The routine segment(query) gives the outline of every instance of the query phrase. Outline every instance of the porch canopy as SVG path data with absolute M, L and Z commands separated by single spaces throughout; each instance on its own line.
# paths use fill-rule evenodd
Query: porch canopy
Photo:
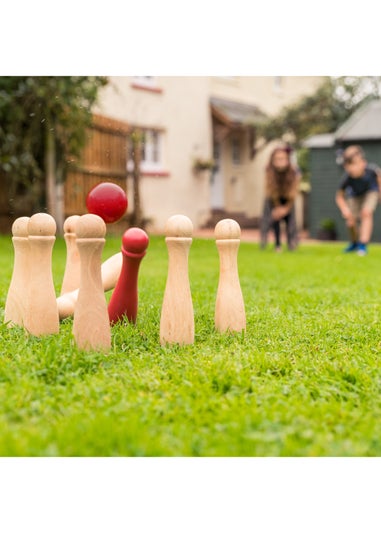
M 247 130 L 250 135 L 250 142 L 252 150 L 254 150 L 255 140 L 255 128 L 257 124 L 264 121 L 267 117 L 265 113 L 261 111 L 259 107 L 255 105 L 229 100 L 223 99 L 216 97 L 211 97 L 210 102 L 213 124 L 213 136 L 215 140 L 220 141 L 224 139 L 231 131 L 242 131 Z
M 224 124 L 232 128 L 239 128 L 245 126 L 252 126 L 265 119 L 266 116 L 257 106 L 249 104 L 212 97 L 210 99 L 212 115 L 214 117 Z

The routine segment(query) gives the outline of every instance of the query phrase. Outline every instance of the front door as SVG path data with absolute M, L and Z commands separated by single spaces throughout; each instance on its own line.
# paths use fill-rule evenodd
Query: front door
M 215 163 L 215 167 L 212 173 L 211 178 L 211 209 L 224 209 L 224 187 L 223 176 L 221 166 L 221 142 L 215 141 L 213 145 L 213 156 Z

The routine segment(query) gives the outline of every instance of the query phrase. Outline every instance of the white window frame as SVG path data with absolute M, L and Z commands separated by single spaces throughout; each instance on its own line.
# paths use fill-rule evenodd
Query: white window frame
M 231 149 L 232 163 L 235 165 L 240 165 L 242 162 L 242 152 L 241 139 L 237 137 L 233 137 L 231 141 Z
M 161 131 L 153 129 L 148 129 L 144 131 L 145 140 L 144 141 L 144 157 L 142 157 L 141 166 L 142 171 L 152 171 L 163 170 L 163 135 Z
M 135 84 L 144 87 L 153 88 L 157 87 L 157 78 L 153 76 L 134 76 L 133 78 Z
M 152 128 L 144 128 L 143 131 L 144 136 L 141 165 L 140 163 L 140 169 L 142 173 L 160 172 L 164 171 L 164 132 L 160 130 Z M 130 155 L 127 168 L 131 172 L 133 168 L 133 161 Z

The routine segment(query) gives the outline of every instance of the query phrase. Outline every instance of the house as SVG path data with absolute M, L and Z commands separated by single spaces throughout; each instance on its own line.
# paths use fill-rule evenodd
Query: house
M 376 99 L 366 102 L 355 112 L 333 133 L 315 135 L 309 138 L 304 142 L 304 146 L 310 149 L 311 189 L 309 201 L 309 226 L 311 236 L 316 238 L 322 221 L 329 218 L 335 223 L 338 240 L 346 240 L 348 236 L 347 228 L 335 203 L 335 195 L 344 171 L 338 159 L 338 151 L 343 149 L 352 144 L 362 145 L 368 161 L 381 166 L 381 100 Z M 381 242 L 381 209 L 379 207 L 375 213 L 372 241 Z
M 273 145 L 262 146 L 256 134 L 256 125 L 268 116 L 275 115 L 282 107 L 315 90 L 322 81 L 322 77 L 295 76 L 287 77 L 235 77 L 181 77 L 127 77 L 109 77 L 110 83 L 101 90 L 96 115 L 127 125 L 130 129 L 139 128 L 144 132 L 144 140 L 141 169 L 140 193 L 143 213 L 150 230 L 162 231 L 169 216 L 178 213 L 187 215 L 196 227 L 211 225 L 224 216 L 234 218 L 243 226 L 256 226 L 261 216 L 264 190 L 263 176 L 268 157 Z M 127 190 L 130 210 L 133 204 L 132 180 L 127 179 Z M 127 170 L 132 170 L 132 157 L 126 155 Z

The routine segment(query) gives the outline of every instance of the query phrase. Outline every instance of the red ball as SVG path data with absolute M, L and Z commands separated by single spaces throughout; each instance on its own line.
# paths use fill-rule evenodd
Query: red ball
M 92 188 L 87 195 L 86 200 L 86 205 L 89 213 L 98 215 L 103 219 L 105 223 L 112 223 L 117 221 L 125 214 L 128 204 L 128 202 L 126 194 L 122 188 L 114 183 L 108 182 L 103 182 Z
M 132 227 L 125 231 L 122 238 L 122 246 L 125 251 L 131 253 L 138 254 L 144 252 L 148 246 L 149 241 L 149 237 L 145 231 L 141 229 L 136 227 Z

